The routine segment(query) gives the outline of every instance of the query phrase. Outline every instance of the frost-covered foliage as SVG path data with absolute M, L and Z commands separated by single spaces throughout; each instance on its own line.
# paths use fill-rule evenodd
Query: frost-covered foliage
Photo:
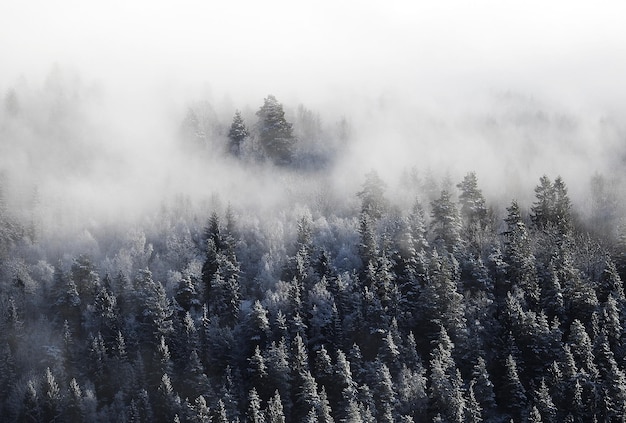
M 219 199 L 174 197 L 137 219 L 94 219 L 72 224 L 72 216 L 42 216 L 46 205 L 17 196 L 9 176 L 0 178 L 0 421 L 266 422 L 313 421 L 335 422 L 526 421 L 618 421 L 626 418 L 626 298 L 624 292 L 626 231 L 620 225 L 619 193 L 598 174 L 592 181 L 591 207 L 571 201 L 564 179 L 541 176 L 531 201 L 489 201 L 473 171 L 456 183 L 413 171 L 396 186 L 374 171 L 364 174 L 348 194 L 329 182 L 334 141 L 315 113 L 299 107 L 292 127 L 276 99 L 269 96 L 259 112 L 257 125 L 246 123 L 254 113 L 236 113 L 230 129 L 208 105 L 190 109 L 182 128 L 191 151 L 210 150 L 223 139 L 222 151 L 213 158 L 184 156 L 186 160 L 226 161 L 250 179 L 232 183 L 236 189 L 256 178 L 273 183 L 263 201 L 241 201 L 233 188 L 229 207 Z M 29 117 L 14 95 L 8 98 L 2 134 L 16 133 L 6 122 Z M 55 117 L 61 122 L 76 116 L 71 107 Z M 315 164 L 300 166 L 310 157 Z
M 529 215 L 514 201 L 499 224 L 489 212 L 472 172 L 459 184 L 458 205 L 453 192 L 445 189 L 427 205 L 431 217 L 429 222 L 419 201 L 405 210 L 384 197 L 385 185 L 369 174 L 350 215 L 323 214 L 314 209 L 298 217 L 288 213 L 265 225 L 246 221 L 237 209 L 215 210 L 203 222 L 178 216 L 166 224 L 167 211 L 160 211 L 161 221 L 150 219 L 112 240 L 95 234 L 96 255 L 78 254 L 51 262 L 46 248 L 55 244 L 43 235 L 35 243 L 5 203 L 5 229 L 12 234 L 3 245 L 1 267 L 0 398 L 2 421 L 414 421 L 516 421 L 613 420 L 625 417 L 626 383 L 624 324 L 626 311 L 620 256 L 597 244 L 576 219 L 563 181 L 542 177 Z

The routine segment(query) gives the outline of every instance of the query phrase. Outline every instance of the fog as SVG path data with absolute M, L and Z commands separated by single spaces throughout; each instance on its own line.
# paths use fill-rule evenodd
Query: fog
M 414 191 L 398 188 L 412 171 L 422 178 L 431 175 L 457 183 L 468 171 L 475 171 L 489 202 L 507 203 L 514 198 L 532 202 L 532 189 L 541 175 L 562 175 L 578 205 L 585 207 L 591 177 L 597 173 L 621 181 L 624 176 L 624 143 L 626 44 L 619 2 L 607 2 L 601 7 L 579 2 L 440 2 L 428 5 L 411 2 L 296 2 L 278 1 L 108 3 L 97 5 L 67 0 L 56 2 L 32 1 L 0 4 L 0 91 L 4 98 L 0 165 L 11 183 L 13 201 L 26 207 L 36 186 L 44 218 L 57 225 L 74 227 L 137 217 L 157 211 L 163 204 L 191 203 L 190 207 L 202 211 L 230 203 L 259 213 L 320 200 L 325 195 L 352 204 L 367 171 L 376 169 L 400 201 Z M 208 103 L 221 125 L 229 127 L 235 109 L 243 110 L 248 127 L 254 126 L 254 114 L 268 94 L 276 95 L 293 123 L 300 105 L 317 114 L 327 134 L 343 120 L 349 124 L 350 135 L 344 143 L 332 142 L 332 159 L 321 171 L 306 173 L 241 162 L 223 156 L 218 139 L 201 153 L 184 150 L 180 137 L 181 124 L 189 107 Z M 13 92 L 20 110 L 11 116 L 6 105 Z

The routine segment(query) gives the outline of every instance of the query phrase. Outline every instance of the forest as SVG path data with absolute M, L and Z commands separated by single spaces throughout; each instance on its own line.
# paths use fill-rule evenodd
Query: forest
M 330 120 L 301 105 L 284 105 L 271 94 L 260 105 L 220 108 L 206 101 L 190 103 L 167 138 L 172 140 L 172 173 L 161 179 L 164 162 L 134 169 L 123 167 L 129 152 L 101 141 L 117 134 L 92 131 L 104 122 L 84 111 L 99 107 L 90 90 L 53 82 L 41 89 L 22 86 L 6 92 L 0 116 L 0 281 L 0 420 L 8 422 L 416 422 L 567 422 L 622 421 L 626 416 L 626 224 L 623 169 L 626 159 L 624 139 L 610 153 L 617 164 L 570 183 L 558 174 L 532 174 L 532 187 L 516 190 L 504 179 L 478 180 L 483 168 L 457 170 L 403 167 L 398 178 L 386 178 L 387 170 L 346 167 L 344 159 L 359 149 L 359 128 L 342 115 Z M 555 144 L 530 142 L 575 130 L 576 122 L 560 115 L 512 107 L 514 117 L 503 114 L 481 121 L 481 130 L 502 135 L 502 118 L 516 130 L 527 129 L 518 150 L 557 150 Z M 149 200 L 145 209 L 129 207 L 141 190 Z M 79 190 L 86 193 L 82 202 L 61 193 Z M 491 197 L 481 186 L 507 185 Z M 205 177 L 188 182 L 199 168 Z

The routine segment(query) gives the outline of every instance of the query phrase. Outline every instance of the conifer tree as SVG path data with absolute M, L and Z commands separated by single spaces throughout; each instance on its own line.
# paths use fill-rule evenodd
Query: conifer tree
M 460 248 L 460 220 L 458 210 L 456 205 L 453 201 L 450 194 L 447 190 L 442 190 L 439 198 L 434 200 L 431 204 L 432 209 L 431 214 L 432 219 L 431 223 L 431 227 L 434 233 L 435 239 L 435 243 L 443 248 L 448 252 L 451 253 Z
M 506 360 L 504 383 L 502 387 L 502 402 L 512 417 L 516 420 L 520 420 L 524 416 L 528 400 L 526 395 L 526 391 L 520 380 L 517 368 L 517 364 L 513 356 L 509 354 Z
M 258 395 L 256 389 L 253 387 L 250 391 L 248 397 L 248 402 L 247 421 L 251 423 L 265 423 L 265 416 L 262 410 L 261 405 L 261 400 Z
M 295 139 L 293 135 L 292 124 L 286 121 L 282 105 L 273 95 L 269 95 L 264 100 L 264 104 L 256 113 L 258 120 L 256 128 L 258 133 L 260 143 L 267 157 L 277 164 L 282 165 L 291 163 L 293 156 L 293 151 L 295 143 Z
M 373 220 L 379 219 L 381 217 L 388 207 L 388 200 L 384 197 L 386 186 L 375 170 L 371 170 L 365 177 L 365 181 L 363 185 L 363 190 L 357 193 L 357 195 L 361 200 L 361 212 L 367 215 Z
M 229 143 L 229 152 L 236 156 L 240 156 L 241 152 L 242 145 L 246 139 L 249 135 L 249 132 L 244 122 L 239 110 L 236 110 L 228 135 Z
M 56 421 L 60 416 L 64 405 L 62 402 L 61 392 L 58 384 L 54 376 L 49 368 L 46 368 L 43 387 L 44 395 L 42 407 L 42 412 L 41 416 L 43 421 Z
M 41 420 L 41 409 L 39 395 L 35 382 L 31 379 L 27 383 L 19 419 L 22 421 L 30 423 L 39 423 Z
M 553 423 L 557 422 L 557 409 L 553 401 L 547 386 L 544 378 L 542 378 L 540 384 L 539 389 L 535 393 L 535 402 L 544 422 L 549 423 Z
M 462 392 L 462 381 L 460 373 L 452 356 L 452 350 L 454 346 L 451 341 L 443 326 L 440 329 L 439 338 L 431 354 L 430 367 L 430 387 L 429 392 L 430 404 L 434 417 L 438 414 L 449 421 L 462 423 L 466 406 L 465 399 Z
M 276 390 L 274 396 L 271 397 L 267 404 L 266 413 L 266 419 L 267 423 L 285 423 L 286 421 L 283 409 L 282 401 L 278 390 Z
M 470 383 L 470 385 L 467 394 L 466 406 L 465 417 L 465 421 L 469 423 L 479 423 L 483 421 L 482 413 L 482 409 L 479 403 L 476 399 L 473 387 L 474 383 Z
M 487 211 L 484 198 L 481 191 L 478 187 L 476 175 L 474 172 L 469 172 L 464 178 L 462 182 L 457 185 L 461 192 L 459 197 L 459 201 L 461 208 L 460 210 L 463 221 L 463 227 L 466 237 L 470 243 L 477 245 L 479 233 L 487 226 Z
M 207 404 L 205 398 L 201 395 L 195 399 L 193 409 L 194 413 L 191 419 L 192 423 L 211 423 L 210 410 Z
M 551 180 L 544 174 L 540 179 L 540 184 L 535 189 L 536 200 L 531 209 L 531 218 L 534 225 L 541 229 L 545 229 L 548 225 L 554 221 L 554 217 L 555 196 L 554 187 Z
M 76 422 L 83 421 L 84 415 L 82 403 L 82 391 L 80 387 L 75 378 L 72 378 L 69 384 L 67 404 L 65 410 L 65 416 L 68 421 Z
M 471 384 L 475 397 L 483 411 L 488 415 L 494 411 L 496 406 L 494 387 L 487 369 L 486 362 L 482 357 L 478 357 L 477 361 L 472 370 L 472 380 Z
M 254 391 L 262 398 L 268 398 L 271 393 L 268 389 L 268 370 L 258 345 L 255 348 L 254 354 L 248 360 L 249 364 L 248 371 L 248 380 L 250 380 L 250 385 L 257 390 Z

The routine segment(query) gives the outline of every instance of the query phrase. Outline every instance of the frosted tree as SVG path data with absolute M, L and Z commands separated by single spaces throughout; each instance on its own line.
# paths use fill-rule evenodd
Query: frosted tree
M 522 220 L 520 209 L 516 201 L 512 201 L 511 207 L 507 208 L 508 214 L 505 220 L 507 227 L 505 234 L 505 260 L 508 265 L 507 274 L 509 281 L 512 285 L 520 287 L 531 305 L 535 306 L 539 303 L 541 291 L 538 282 L 535 266 L 535 258 L 532 252 L 530 241 L 530 237 L 525 225 Z
M 513 418 L 517 421 L 521 419 L 527 409 L 528 401 L 526 394 L 526 391 L 520 380 L 517 368 L 517 364 L 512 355 L 509 355 L 506 360 L 504 382 L 502 388 L 502 400 L 505 407 Z
M 541 229 L 546 228 L 548 224 L 553 221 L 553 215 L 555 199 L 554 188 L 551 180 L 544 174 L 540 179 L 540 184 L 535 189 L 536 200 L 531 209 L 531 218 L 535 226 Z
M 230 153 L 238 157 L 241 153 L 242 146 L 244 142 L 249 135 L 249 132 L 246 126 L 239 110 L 237 110 L 234 115 L 232 123 L 228 133 L 229 145 L 229 149 Z
M 460 231 L 461 225 L 458 210 L 456 204 L 454 203 L 450 194 L 447 190 L 442 190 L 439 198 L 434 200 L 431 205 L 432 209 L 431 214 L 432 219 L 431 223 L 431 227 L 434 233 L 435 239 L 435 243 L 443 248 L 448 252 L 453 252 L 460 247 Z
M 357 193 L 357 195 L 361 200 L 361 212 L 368 215 L 372 219 L 379 219 L 388 207 L 388 201 L 385 197 L 384 192 L 385 194 L 386 185 L 375 170 L 371 170 L 365 177 L 365 181 L 363 185 L 363 190 Z
M 431 354 L 430 367 L 430 384 L 429 391 L 430 405 L 433 413 L 439 413 L 449 421 L 459 423 L 463 421 L 465 413 L 466 403 L 462 390 L 462 381 L 460 373 L 452 356 L 452 351 L 454 346 L 446 332 L 445 328 L 441 325 L 439 337 Z
M 479 241 L 478 237 L 480 233 L 487 225 L 487 211 L 484 198 L 481 191 L 478 187 L 477 178 L 475 172 L 470 172 L 464 178 L 462 182 L 457 185 L 461 192 L 459 196 L 459 201 L 461 208 L 460 212 L 463 220 L 463 227 L 466 237 L 471 243 L 475 244 Z
M 56 419 L 60 417 L 63 407 L 61 393 L 60 389 L 56 380 L 50 369 L 51 368 L 46 368 L 44 380 L 43 395 L 44 393 L 42 408 L 42 421 L 56 421 Z
M 267 423 L 285 423 L 286 421 L 285 417 L 281 398 L 278 390 L 276 390 L 274 396 L 269 399 L 266 408 L 266 419 Z
M 255 388 L 252 388 L 249 393 L 248 400 L 247 421 L 251 423 L 266 423 L 265 416 L 261 407 L 261 400 Z
M 256 128 L 259 137 L 259 141 L 267 157 L 269 158 L 276 164 L 282 165 L 291 163 L 293 156 L 293 152 L 295 141 L 292 128 L 292 124 L 286 121 L 282 104 L 272 95 L 268 95 L 264 100 L 264 104 L 256 113 L 258 120 Z

